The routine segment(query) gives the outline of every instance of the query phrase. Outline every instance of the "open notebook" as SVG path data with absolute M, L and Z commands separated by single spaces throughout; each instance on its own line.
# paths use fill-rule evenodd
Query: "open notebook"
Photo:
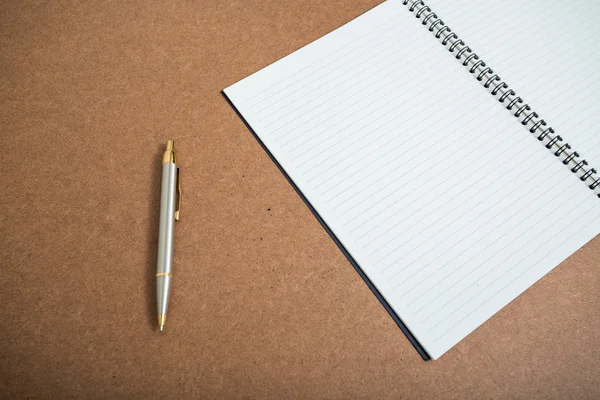
M 600 167 L 600 86 L 592 71 L 600 62 L 600 4 L 583 1 L 522 1 L 431 0 L 427 6 L 422 1 L 389 0 L 327 35 L 224 90 L 226 96 L 328 228 L 424 357 L 437 358 L 600 232 L 600 178 L 592 167 Z

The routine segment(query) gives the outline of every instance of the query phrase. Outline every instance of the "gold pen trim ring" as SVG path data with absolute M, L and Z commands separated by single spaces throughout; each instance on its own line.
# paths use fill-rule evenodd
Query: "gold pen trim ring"
M 170 277 L 174 276 L 171 274 L 173 273 L 157 273 L 156 276 L 157 277 L 165 276 Z

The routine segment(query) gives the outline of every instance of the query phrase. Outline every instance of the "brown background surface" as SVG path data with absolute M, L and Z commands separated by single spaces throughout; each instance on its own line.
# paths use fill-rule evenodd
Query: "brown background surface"
M 334 29 L 377 4 L 379 0 L 341 1 L 214 0 L 199 2 L 94 1 L 4 2 L 0 5 L 0 138 L 2 189 L 0 197 L 1 273 L 0 381 L 1 397 L 110 398 L 126 397 L 217 398 L 596 398 L 600 397 L 600 238 L 596 238 L 440 359 L 424 362 L 219 92 L 223 88 Z M 154 275 L 158 213 L 160 152 L 168 138 L 176 139 L 184 186 L 182 221 L 176 228 L 175 285 L 166 333 L 156 332 Z

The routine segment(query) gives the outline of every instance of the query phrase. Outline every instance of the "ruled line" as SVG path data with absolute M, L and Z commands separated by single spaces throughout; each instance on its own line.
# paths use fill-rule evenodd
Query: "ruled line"
M 470 213 L 468 209 L 465 213 L 461 214 L 450 222 L 442 227 L 435 224 L 445 217 L 449 215 L 449 213 L 445 214 L 439 218 L 433 223 L 412 236 L 412 239 L 392 249 L 382 257 L 372 262 L 376 265 L 393 254 L 408 243 L 411 242 L 422 233 L 426 231 L 431 227 L 435 227 L 437 231 L 441 231 L 458 221 L 462 219 Z M 475 215 L 445 238 L 442 242 L 452 235 L 469 226 L 469 224 L 489 212 L 489 209 L 502 202 L 504 198 L 500 197 L 501 198 L 487 208 Z M 512 182 L 507 182 L 506 184 L 499 187 L 496 191 L 481 199 L 475 206 L 483 204 L 490 198 L 502 190 L 509 186 Z M 384 272 L 403 259 L 404 256 L 393 260 L 385 266 L 379 269 L 381 273 Z M 411 248 L 411 252 L 415 251 L 426 243 L 437 232 L 435 232 L 417 245 Z M 526 193 L 520 197 L 521 199 L 539 187 L 542 183 L 541 182 L 536 185 L 531 187 Z M 529 186 L 531 182 L 529 181 L 524 181 L 514 189 L 519 189 L 525 186 Z M 397 271 L 387 279 L 388 281 L 405 270 L 406 267 Z M 544 164 L 540 170 L 540 173 L 544 168 Z M 501 210 L 505 211 L 508 207 Z
M 325 81 L 328 85 L 340 78 L 350 78 L 347 71 L 340 71 L 339 58 L 331 62 L 332 69 L 328 72 L 322 75 L 312 74 L 293 83 L 295 84 L 301 82 L 306 78 L 310 78 L 305 84 L 298 88 L 295 88 L 292 93 L 300 93 L 304 89 L 327 77 L 331 74 L 338 74 L 332 77 L 331 76 Z M 386 54 L 386 51 L 394 47 L 398 47 L 397 32 L 390 30 L 385 33 L 391 33 L 392 35 L 376 45 L 368 48 L 364 51 L 360 53 L 351 55 L 354 57 L 349 61 L 353 61 L 368 53 L 372 52 L 382 54 Z M 269 116 L 275 115 L 289 106 L 298 102 L 307 96 L 313 94 L 313 91 L 308 91 L 300 97 L 286 96 L 287 103 L 285 103 L 279 108 L 275 109 L 271 109 L 272 106 L 281 103 L 276 100 L 260 109 L 254 112 L 257 116 L 266 111 L 270 113 L 265 117 L 259 119 L 262 121 Z M 353 66 L 351 70 L 366 63 L 373 60 L 373 58 L 368 58 L 358 64 Z M 395 54 L 403 50 L 400 46 L 397 51 L 386 55 Z M 388 43 L 388 46 L 383 48 L 378 47 Z M 340 66 L 349 64 L 346 62 Z M 309 99 L 308 103 L 313 100 Z M 360 71 L 368 70 L 368 68 Z M 393 27 L 398 29 L 398 26 Z M 281 93 L 284 93 L 282 89 Z M 343 80 L 347 81 L 348 79 Z
M 392 15 L 389 19 L 377 27 L 357 38 L 356 41 L 351 42 L 338 48 L 333 52 L 323 57 L 313 61 L 308 65 L 289 76 L 270 85 L 257 93 L 254 94 L 250 97 L 245 99 L 246 102 L 265 93 L 274 87 L 310 68 L 318 64 L 322 61 L 338 52 L 358 43 L 358 40 L 378 31 L 379 30 L 386 27 L 390 24 L 397 24 L 397 16 Z M 361 44 L 359 42 L 359 46 L 367 44 L 374 40 L 379 39 L 376 35 L 373 39 Z M 249 102 L 250 106 L 254 107 L 264 99 L 257 102 Z M 325 64 L 320 66 L 320 69 L 325 67 L 330 64 Z M 351 50 L 346 55 L 353 51 Z
M 402 125 L 409 121 L 409 119 L 399 119 L 397 114 L 395 120 L 399 122 L 381 135 L 376 138 L 379 139 L 388 135 L 387 134 L 393 132 Z M 353 159 L 353 162 L 361 161 L 369 156 L 376 150 L 387 145 L 401 137 L 395 136 L 386 142 L 380 144 L 378 148 L 369 153 L 365 154 L 359 159 Z M 420 120 L 409 127 L 405 128 L 405 132 L 409 132 L 423 124 Z M 315 189 L 327 183 L 332 179 L 336 177 L 334 174 L 333 176 L 314 185 Z M 390 149 L 385 153 L 380 155 L 379 160 L 383 156 L 390 154 L 402 144 Z M 359 146 L 356 151 L 346 156 L 348 159 L 363 149 Z M 308 182 L 311 182 L 322 175 L 317 174 L 312 177 L 308 177 Z M 435 122 L 434 124 L 446 119 L 444 116 L 440 116 Z M 449 122 L 450 125 L 462 118 L 462 116 Z M 440 108 L 439 111 L 444 110 L 451 105 L 448 104 Z M 419 133 L 418 131 L 415 135 L 411 136 L 408 140 L 416 137 Z M 330 186 L 327 190 L 332 190 L 336 186 Z M 454 131 L 447 134 L 447 136 L 455 132 Z M 492 109 L 491 104 L 487 109 Z M 407 151 L 412 150 L 412 148 L 404 150 Z M 321 195 L 325 194 L 327 192 L 322 192 Z
M 443 304 L 437 309 L 425 316 L 421 321 L 423 324 L 436 315 L 449 304 L 456 299 L 469 289 L 477 285 L 478 282 L 487 277 L 497 268 L 520 251 L 528 247 L 532 243 L 528 242 L 518 247 L 506 257 L 499 262 L 495 263 L 493 267 L 475 281 L 465 288 L 452 298 Z M 460 306 L 454 308 L 452 313 L 447 314 L 432 327 L 433 329 L 445 321 L 450 317 L 460 310 L 474 298 L 477 294 L 464 301 Z M 514 268 L 518 267 L 520 263 L 535 253 L 540 249 L 547 245 L 547 242 L 542 241 L 540 245 L 534 248 L 534 250 L 521 259 L 512 268 L 505 271 L 505 274 L 509 272 Z M 472 271 L 476 271 L 478 269 L 486 262 L 502 252 L 499 251 L 486 259 L 473 268 Z M 499 278 L 497 278 L 488 285 L 484 289 L 494 284 Z M 583 202 L 582 202 L 572 209 L 574 210 L 578 208 Z
M 537 266 L 542 261 L 540 260 L 529 267 L 525 269 L 508 283 L 500 288 L 485 300 L 481 302 L 477 308 L 466 314 L 445 331 L 437 336 L 436 341 L 445 335 L 486 304 L 500 293 L 513 284 L 525 274 Z M 546 244 L 544 242 L 543 245 L 539 247 L 534 251 L 522 259 L 512 267 L 503 273 L 501 277 L 505 276 L 516 268 L 520 266 L 520 262 L 525 260 Z M 472 300 L 495 284 L 500 279 L 497 279 L 482 289 L 469 299 L 467 302 Z M 594 223 L 597 223 L 598 217 L 597 217 L 584 225 L 580 230 L 584 229 Z M 567 238 L 557 245 L 555 249 L 562 246 L 571 240 L 571 236 Z M 435 329 L 441 322 L 431 328 Z M 580 218 L 585 216 L 585 212 Z M 592 206 L 588 211 L 594 208 Z M 449 316 L 453 315 L 456 311 Z
M 371 112 L 361 117 L 361 121 L 365 117 L 371 115 L 376 112 L 393 103 L 399 96 L 398 92 L 399 88 L 406 90 L 411 90 L 417 88 L 421 90 L 426 90 L 435 87 L 435 83 L 427 82 L 427 86 L 423 85 L 422 80 L 411 86 L 407 86 L 400 83 L 384 94 L 366 104 L 361 104 L 361 108 L 366 108 L 378 102 L 387 95 L 392 93 L 396 94 L 390 100 L 382 104 Z M 323 133 L 329 128 L 337 125 L 334 123 L 315 133 L 306 141 L 296 145 L 295 147 L 287 151 L 286 154 L 291 154 L 291 152 L 301 147 L 309 141 L 316 138 L 320 138 Z M 296 160 L 317 146 L 322 144 L 328 139 L 335 136 L 334 135 L 326 137 L 326 139 L 314 145 L 306 151 L 293 156 L 292 160 Z M 413 102 L 410 107 L 402 110 L 403 114 L 415 108 L 431 98 L 433 96 L 430 96 L 418 102 Z M 287 142 L 282 144 L 283 148 L 293 141 L 302 137 L 308 131 L 298 134 Z M 351 123 L 346 125 L 335 133 L 338 133 L 353 125 L 356 121 L 351 121 Z M 299 168 L 316 157 L 313 157 L 298 164 Z M 336 116 L 348 111 L 347 107 L 331 116 Z M 448 71 L 444 76 L 449 78 L 452 74 L 452 71 Z M 474 92 L 477 88 L 473 88 L 468 93 Z M 381 120 L 382 115 L 376 119 Z M 358 133 L 357 129 L 352 133 Z M 390 112 L 399 110 L 392 109 Z M 363 96 L 362 101 L 367 97 Z M 362 135 L 364 139 L 367 135 Z M 377 93 L 377 90 L 372 93 Z M 419 118 L 417 116 L 412 118 Z M 319 166 L 315 165 L 313 168 Z M 383 115 L 389 115 L 387 113 Z M 328 121 L 332 119 L 330 117 Z M 310 172 L 308 170 L 304 172 Z
M 519 151 L 512 153 L 508 159 L 501 162 L 511 161 L 512 168 L 507 169 L 505 174 L 512 172 L 520 167 L 520 164 L 512 163 L 516 156 L 523 154 L 526 149 L 522 149 Z M 399 223 L 396 223 L 377 236 L 365 243 L 362 247 L 364 249 L 366 248 L 386 234 L 399 227 Z M 406 206 L 399 209 L 393 214 L 388 217 L 389 220 L 402 213 L 406 210 L 407 206 Z M 362 239 L 365 236 L 372 232 L 372 229 L 363 232 L 362 235 L 358 236 L 358 240 Z M 434 197 L 422 206 L 426 207 L 438 200 Z M 488 186 L 492 185 L 505 176 L 506 175 L 502 175 L 490 182 Z M 373 251 L 373 253 L 382 248 L 393 240 L 394 238 L 388 241 Z M 466 187 L 465 190 L 475 187 L 479 183 L 474 181 L 474 183 Z M 409 196 L 411 192 L 408 192 L 396 201 L 397 202 Z M 450 198 L 447 200 L 451 201 L 459 197 L 462 193 L 457 193 L 456 196 Z M 419 223 L 414 224 L 404 229 L 406 231 L 411 229 Z M 437 212 L 441 208 L 430 210 L 431 214 Z M 383 209 L 381 212 L 370 218 L 373 218 L 388 209 Z M 482 188 L 475 194 L 477 194 L 486 189 Z M 351 232 L 362 227 L 360 226 L 354 228 Z M 489 155 L 486 155 L 479 158 L 484 158 Z M 431 177 L 428 181 L 434 180 Z
M 323 106 L 330 103 L 336 98 L 340 96 L 348 90 L 356 86 L 365 80 L 362 80 L 347 87 L 341 92 L 333 92 L 334 94 L 319 103 L 308 102 L 301 106 L 295 108 L 296 112 L 304 106 L 313 106 L 301 114 L 289 119 L 282 125 L 270 128 L 272 130 L 279 130 L 306 116 L 311 112 L 318 109 L 322 109 L 322 112 L 306 120 L 300 125 L 288 130 L 276 137 L 277 141 L 292 133 L 309 122 L 329 111 L 329 108 Z M 373 83 L 371 83 L 369 95 L 377 93 L 382 87 L 395 82 L 402 78 L 402 76 L 398 76 L 393 80 L 385 81 L 384 85 L 380 87 L 373 87 Z M 379 82 L 384 81 L 385 78 L 397 72 L 397 65 L 390 64 L 387 66 L 391 68 L 391 70 L 383 76 L 378 76 L 378 79 L 374 82 Z M 276 122 L 289 117 L 288 114 L 282 113 L 282 115 Z M 404 56 L 401 53 L 398 58 L 392 60 L 399 61 Z M 375 64 L 378 65 L 390 59 L 388 59 L 384 59 Z M 357 103 L 360 101 L 356 101 L 345 107 L 347 108 Z M 372 78 L 374 75 L 367 75 L 366 79 Z M 269 128 L 273 124 L 267 124 L 264 128 Z M 338 114 L 344 112 L 344 108 L 338 112 Z M 337 86 L 344 86 L 340 84 Z
M 351 189 L 355 188 L 355 185 L 364 181 L 381 171 L 375 170 L 367 175 L 362 177 L 356 181 L 354 185 L 348 187 L 330 197 L 324 199 L 328 203 L 337 198 L 342 194 Z M 389 167 L 394 162 L 400 162 L 403 164 L 417 159 L 424 154 L 429 151 L 425 149 L 414 153 L 409 159 L 395 158 L 382 165 L 381 168 Z M 358 192 L 364 191 L 371 188 L 384 179 L 389 179 L 389 175 L 382 175 L 378 178 L 373 178 L 366 187 L 360 189 Z M 339 203 L 331 205 L 336 211 L 342 205 L 354 198 L 357 193 L 350 193 Z M 422 179 L 420 175 L 414 175 L 414 173 L 408 172 L 403 174 L 399 174 L 394 180 L 398 181 L 409 174 L 414 176 L 406 183 L 408 184 L 418 179 Z M 441 153 L 448 151 L 447 147 L 442 149 L 435 153 L 431 151 L 422 161 L 422 165 L 436 156 Z M 348 214 L 365 201 L 353 205 L 341 213 L 337 213 L 338 218 Z M 442 143 L 453 134 L 460 130 L 456 129 L 433 144 L 433 145 Z M 475 133 L 471 131 L 467 131 L 461 136 L 454 139 L 458 141 L 463 140 Z M 442 159 L 437 163 L 428 166 L 428 168 L 433 168 L 441 164 L 452 157 L 447 157 Z M 411 152 L 419 146 L 419 143 L 402 151 Z M 450 169 L 454 167 L 454 163 L 446 163 L 444 169 Z M 403 145 L 401 144 L 391 149 L 388 153 L 392 153 Z M 331 187 L 328 191 L 339 186 L 339 184 Z M 483 126 L 486 123 L 484 122 L 475 127 Z M 390 195 L 381 198 L 382 200 Z
M 459 254 L 452 258 L 433 271 L 428 274 L 415 284 L 410 285 L 409 289 L 397 298 L 402 299 L 409 295 L 418 288 L 439 272 L 444 270 L 450 264 L 457 260 L 463 254 Z M 484 248 L 465 261 L 460 264 L 434 283 L 429 282 L 430 287 L 436 287 L 440 282 L 444 281 L 458 271 L 465 267 L 474 259 L 488 250 L 485 246 Z M 525 218 L 518 221 L 520 225 L 537 215 L 537 212 L 544 211 L 546 206 L 555 201 L 554 198 L 548 198 L 546 202 L 539 206 L 539 208 L 533 213 L 525 216 Z M 439 292 L 427 303 L 413 313 L 419 314 L 422 310 L 439 298 L 454 287 L 454 284 Z M 508 246 L 521 239 L 521 236 L 515 238 L 510 242 L 501 248 L 489 258 L 492 258 L 507 248 Z M 400 285 L 405 283 L 427 268 L 427 266 L 417 271 L 406 279 L 394 288 L 398 289 Z M 544 219 L 565 205 L 567 201 L 560 203 L 554 208 L 545 214 Z M 426 289 L 426 291 L 421 293 L 408 302 L 406 306 L 410 307 L 430 289 Z M 468 246 L 474 247 L 488 236 L 481 236 L 478 240 Z M 524 210 L 520 209 L 506 219 L 509 221 Z M 440 255 L 433 260 L 429 261 L 428 265 L 432 265 L 436 261 L 440 259 L 444 255 Z M 532 224 L 529 228 L 521 234 L 527 233 L 538 225 Z M 471 270 L 461 277 L 459 280 L 470 274 L 474 270 Z M 538 199 L 545 197 L 541 194 Z M 462 242 L 458 242 L 453 247 L 458 245 Z M 561 182 L 567 181 L 564 178 Z

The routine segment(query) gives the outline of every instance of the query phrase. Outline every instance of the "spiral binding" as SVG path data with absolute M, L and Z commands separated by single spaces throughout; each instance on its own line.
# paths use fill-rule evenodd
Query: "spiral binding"
M 429 25 L 428 30 L 433 33 L 450 52 L 455 54 L 456 59 L 461 60 L 463 65 L 484 85 L 499 102 L 506 104 L 506 108 L 511 111 L 515 110 L 513 115 L 525 126 L 529 128 L 530 133 L 537 135 L 537 139 L 545 145 L 565 165 L 569 166 L 574 173 L 593 190 L 600 188 L 600 177 L 595 169 L 588 166 L 588 162 L 580 157 L 579 153 L 571 149 L 571 146 L 567 143 L 534 111 L 506 83 L 468 46 L 421 0 L 401 0 L 424 26 Z M 599 198 L 600 193 L 596 192 Z

